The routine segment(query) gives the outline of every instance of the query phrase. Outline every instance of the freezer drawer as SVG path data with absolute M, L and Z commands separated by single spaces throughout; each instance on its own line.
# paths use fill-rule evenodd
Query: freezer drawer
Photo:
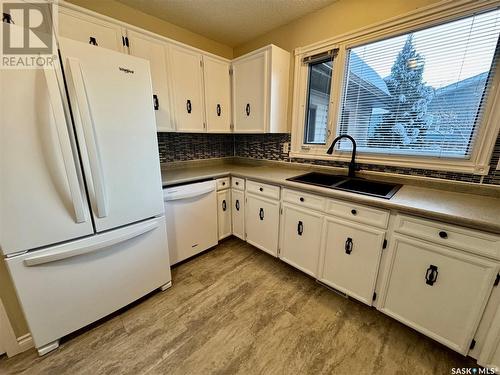
M 111 313 L 171 281 L 165 225 L 165 219 L 161 217 L 102 234 L 42 250 L 27 253 L 7 259 L 7 264 L 15 285 L 16 290 L 37 348 L 52 342 Z

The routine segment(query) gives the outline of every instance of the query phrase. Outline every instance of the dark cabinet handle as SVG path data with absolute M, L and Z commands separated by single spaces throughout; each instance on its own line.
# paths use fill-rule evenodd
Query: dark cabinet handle
M 90 37 L 89 40 L 89 44 L 96 46 L 98 46 L 98 45 L 97 41 L 95 37 Z
M 353 242 L 352 238 L 348 237 L 346 240 L 345 245 L 345 253 L 349 255 L 350 255 L 353 249 Z
M 264 220 L 264 209 L 262 208 L 260 208 L 259 212 L 259 216 L 260 220 Z
M 223 200 L 222 203 L 222 207 L 223 211 L 226 211 L 227 207 L 226 200 Z
M 3 13 L 2 20 L 3 23 L 14 24 L 14 22 L 11 15 L 7 13 Z
M 250 114 L 250 105 L 248 102 L 246 105 L 246 110 L 245 108 L 246 114 L 248 117 Z
M 240 205 L 239 200 L 236 200 L 235 207 L 238 212 L 240 209 Z
M 159 110 L 159 100 L 157 95 L 155 93 L 153 96 L 154 110 Z
M 189 112 L 189 115 L 192 111 L 192 107 L 191 100 L 188 99 L 186 103 L 186 108 L 188 114 Z
M 440 238 L 444 239 L 448 238 L 448 236 L 447 232 L 443 231 L 440 231 L 439 234 Z
M 299 221 L 297 227 L 297 232 L 299 236 L 302 236 L 304 228 L 303 226 L 303 222 L 301 221 Z
M 432 286 L 437 281 L 438 273 L 438 267 L 434 265 L 430 265 L 426 272 L 425 276 L 426 284 Z
M 357 215 L 357 210 L 356 209 L 352 209 L 351 212 L 352 215 Z
M 217 116 L 219 116 L 220 118 L 221 114 L 221 105 L 219 104 L 217 104 L 216 109 Z

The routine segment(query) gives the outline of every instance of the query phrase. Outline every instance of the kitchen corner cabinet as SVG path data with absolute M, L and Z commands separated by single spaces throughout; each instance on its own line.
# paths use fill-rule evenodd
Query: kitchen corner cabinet
M 58 35 L 74 40 L 80 41 L 86 43 L 93 44 L 100 47 L 114 50 L 120 52 L 124 52 L 123 31 L 121 26 L 77 12 L 61 7 L 60 9 L 58 23 Z
M 202 56 L 198 51 L 171 44 L 168 49 L 173 105 L 176 132 L 204 132 L 206 128 L 204 117 L 204 103 L 203 84 L 202 61 Z
M 325 229 L 319 267 L 318 277 L 320 281 L 369 305 L 372 304 L 376 282 L 385 236 L 385 230 L 378 229 L 368 226 L 332 217 L 326 217 Z
M 246 198 L 245 213 L 246 238 L 247 242 L 264 251 L 276 257 L 277 258 L 279 233 L 279 215 L 280 205 L 279 201 L 251 194 L 247 194 Z
M 381 302 L 379 307 L 381 311 L 443 344 L 464 355 L 468 352 L 474 335 L 493 286 L 498 270 L 498 265 L 494 262 L 482 257 L 465 254 L 454 249 L 397 234 L 392 238 L 387 272 L 382 289 Z
M 231 131 L 231 111 L 230 88 L 230 65 L 227 61 L 207 56 L 203 56 L 203 63 L 204 88 L 205 102 L 205 113 L 207 132 L 214 133 L 227 133 Z
M 232 189 L 231 193 L 232 207 L 231 205 L 232 223 L 232 234 L 241 239 L 245 241 L 245 204 L 244 191 Z
M 173 123 L 173 119 L 170 100 L 168 71 L 166 51 L 166 44 L 163 42 L 134 31 L 128 30 L 127 32 L 129 51 L 131 55 L 148 60 L 150 64 L 153 92 L 152 104 L 155 112 L 157 131 L 162 132 L 170 132 L 175 130 Z
M 286 120 L 287 114 L 290 54 L 286 51 L 273 45 L 258 50 L 233 60 L 232 65 L 233 122 L 234 132 L 243 133 L 287 133 L 287 124 Z
M 310 210 L 301 208 L 284 202 L 282 206 L 281 229 L 281 241 L 279 258 L 298 269 L 312 276 L 316 276 L 318 263 L 321 237 L 323 222 L 323 215 Z

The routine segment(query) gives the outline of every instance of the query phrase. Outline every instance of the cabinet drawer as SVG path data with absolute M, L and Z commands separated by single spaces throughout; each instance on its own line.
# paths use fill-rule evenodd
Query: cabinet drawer
M 280 187 L 252 181 L 247 180 L 246 185 L 246 191 L 254 194 L 273 199 L 280 199 Z
M 220 178 L 216 180 L 217 186 L 217 190 L 221 190 L 226 189 L 230 187 L 230 177 L 223 177 L 225 178 Z
M 347 202 L 330 199 L 327 202 L 326 212 L 335 216 L 345 218 L 354 221 L 382 228 L 387 228 L 389 217 L 390 216 L 389 211 L 382 210 L 351 203 Z
M 395 230 L 400 233 L 420 238 L 440 244 L 490 257 L 496 259 L 500 259 L 500 236 L 495 235 L 456 226 L 409 216 L 397 215 Z
M 231 180 L 231 185 L 233 189 L 242 190 L 246 189 L 245 188 L 245 180 L 242 178 L 232 177 Z
M 484 258 L 466 255 L 437 245 L 431 245 L 427 243 L 396 234 L 393 241 L 388 269 L 385 277 L 380 309 L 387 314 L 464 355 L 468 352 L 470 344 L 477 327 L 493 285 L 498 269 L 497 264 Z
M 322 197 L 309 194 L 293 190 L 283 189 L 283 200 L 290 203 L 320 211 L 324 211 L 326 199 Z

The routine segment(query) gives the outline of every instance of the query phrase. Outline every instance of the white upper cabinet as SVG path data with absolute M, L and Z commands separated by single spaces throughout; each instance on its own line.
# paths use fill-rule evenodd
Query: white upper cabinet
M 222 132 L 226 133 L 231 131 L 231 116 L 230 83 L 230 63 L 227 61 L 207 56 L 203 56 L 204 77 L 205 111 L 207 131 L 215 133 Z
M 173 107 L 175 115 L 175 127 L 178 132 L 201 132 L 205 131 L 204 111 L 202 62 L 202 55 L 195 50 L 185 48 L 175 45 L 170 45 L 169 48 L 171 85 L 173 100 Z
M 61 7 L 60 9 L 58 23 L 58 35 L 75 40 L 120 52 L 124 51 L 124 40 L 121 26 L 77 12 Z
M 134 31 L 128 30 L 127 32 L 129 51 L 131 55 L 143 58 L 149 61 L 151 70 L 153 93 L 153 104 L 155 112 L 157 131 L 163 132 L 167 132 L 175 130 L 173 122 L 173 117 L 171 109 L 166 51 L 166 43 L 157 40 Z
M 287 113 L 290 53 L 273 45 L 271 45 L 233 60 L 232 64 L 233 74 L 232 84 L 233 92 L 233 117 L 234 131 L 241 133 L 282 133 L 287 132 L 287 125 L 286 121 Z

